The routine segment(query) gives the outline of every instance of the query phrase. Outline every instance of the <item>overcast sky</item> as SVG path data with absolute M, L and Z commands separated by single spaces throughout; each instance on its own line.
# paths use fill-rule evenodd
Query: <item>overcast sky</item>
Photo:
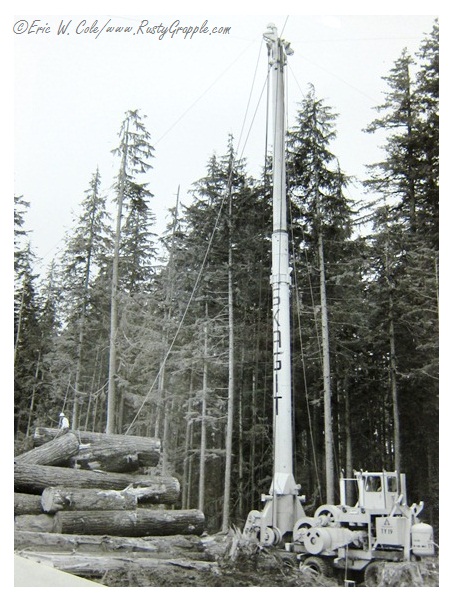
M 119 127 L 127 109 L 138 109 L 147 117 L 145 121 L 155 148 L 154 166 L 148 177 L 158 234 L 166 228 L 169 207 L 174 206 L 179 185 L 181 203 L 190 203 L 189 190 L 193 182 L 204 176 L 206 164 L 212 153 L 224 154 L 229 133 L 234 135 L 240 153 L 248 160 L 249 174 L 259 176 L 264 157 L 266 97 L 262 93 L 267 71 L 266 49 L 262 36 L 268 24 L 273 21 L 294 50 L 288 66 L 288 124 L 293 123 L 298 105 L 312 83 L 318 95 L 338 114 L 337 127 L 338 136 L 333 149 L 347 175 L 363 178 L 365 174 L 364 165 L 378 160 L 380 139 L 362 131 L 376 115 L 373 108 L 382 102 L 385 87 L 382 77 L 386 76 L 405 47 L 413 54 L 432 29 L 435 15 L 332 15 L 273 14 L 234 16 L 207 10 L 188 16 L 167 6 L 167 13 L 156 16 L 146 11 L 129 13 L 125 2 L 121 10 L 110 13 L 64 9 L 61 13 L 17 12 L 14 19 L 17 28 L 48 26 L 49 33 L 23 33 L 14 35 L 15 70 L 14 75 L 14 194 L 23 196 L 30 204 L 26 223 L 35 253 L 46 263 L 59 251 L 93 173 L 99 166 L 104 194 L 111 196 L 111 188 L 120 165 L 110 151 L 117 145 Z M 229 34 L 197 34 L 186 40 L 180 32 L 172 37 L 170 30 L 162 36 L 137 33 L 140 25 L 169 27 L 179 19 L 181 26 L 201 26 L 207 19 L 207 27 L 230 27 Z M 105 31 L 111 26 L 134 28 L 131 33 Z M 70 23 L 66 35 L 56 33 L 61 22 Z M 359 195 L 359 188 L 349 193 Z M 89 28 L 92 32 L 76 33 Z
M 431 32 L 434 18 L 439 12 L 439 2 L 377 2 L 381 15 L 368 15 L 365 2 L 332 2 L 312 3 L 319 14 L 302 14 L 301 2 L 250 2 L 227 0 L 224 14 L 211 2 L 122 2 L 35 2 L 16 0 L 13 13 L 2 15 L 7 46 L 2 56 L 14 58 L 14 70 L 11 74 L 12 94 L 3 94 L 3 125 L 7 133 L 2 152 L 14 175 L 13 190 L 31 203 L 26 223 L 35 253 L 47 265 L 61 247 L 94 171 L 99 167 L 105 193 L 109 193 L 119 166 L 110 151 L 117 145 L 117 133 L 126 110 L 139 109 L 148 116 L 146 121 L 155 149 L 154 168 L 149 176 L 158 229 L 162 232 L 180 184 L 182 203 L 188 203 L 190 184 L 205 175 L 205 165 L 213 152 L 224 153 L 230 132 L 238 140 L 243 129 L 239 150 L 247 158 L 251 174 L 259 175 L 264 155 L 265 101 L 258 102 L 266 74 L 266 54 L 261 37 L 269 22 L 275 23 L 295 52 L 289 59 L 288 84 L 289 92 L 288 123 L 293 123 L 297 105 L 311 84 L 339 116 L 337 123 L 338 136 L 333 149 L 347 175 L 364 177 L 364 165 L 380 158 L 377 140 L 361 131 L 376 116 L 372 108 L 383 102 L 383 80 L 405 47 L 414 54 L 423 38 Z M 209 27 L 231 27 L 229 35 L 197 35 L 189 39 L 119 33 L 76 33 L 77 26 L 85 19 L 88 29 L 97 20 L 99 29 L 110 19 L 110 25 L 137 28 L 144 19 L 151 25 L 169 26 L 179 19 L 182 26 L 199 26 L 207 19 Z M 13 34 L 13 25 L 23 19 L 30 26 L 35 19 L 51 31 L 46 34 Z M 7 345 L 2 356 L 2 375 L 11 387 L 5 399 L 12 399 L 12 362 Z M 12 202 L 10 220 L 2 220 L 2 243 L 12 240 Z M 2 313 L 2 333 L 13 327 L 9 303 Z M 69 36 L 55 34 L 61 21 L 72 21 Z M 442 48 L 449 48 L 449 28 L 441 39 Z M 12 261 L 2 262 L 2 272 L 12 268 Z M 440 15 L 442 34 L 448 18 Z M 5 422 L 5 435 L 12 437 L 12 431 Z M 340 7 L 343 15 L 331 16 Z M 249 91 L 256 73 L 252 96 Z M 449 120 L 446 111 L 441 124 Z M 258 4 L 262 14 L 255 12 Z

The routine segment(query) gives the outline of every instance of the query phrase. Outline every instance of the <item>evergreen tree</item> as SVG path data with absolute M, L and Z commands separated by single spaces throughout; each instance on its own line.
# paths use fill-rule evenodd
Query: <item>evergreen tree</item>
M 288 131 L 288 155 L 287 168 L 288 190 L 291 201 L 291 225 L 294 244 L 296 299 L 303 299 L 303 306 L 294 309 L 301 312 L 300 323 L 296 315 L 294 322 L 299 327 L 297 339 L 304 337 L 303 349 L 296 345 L 302 355 L 297 357 L 304 363 L 305 383 L 295 377 L 295 394 L 299 404 L 305 391 L 309 398 L 304 400 L 309 414 L 304 417 L 305 428 L 311 429 L 310 438 L 317 448 L 319 436 L 315 431 L 324 432 L 326 499 L 328 504 L 334 502 L 334 454 L 338 442 L 334 427 L 338 417 L 337 386 L 348 374 L 351 364 L 340 360 L 357 331 L 344 317 L 344 304 L 348 307 L 352 298 L 344 284 L 355 287 L 353 294 L 360 297 L 358 278 L 351 277 L 354 252 L 350 239 L 352 228 L 352 209 L 344 193 L 349 180 L 340 169 L 330 147 L 336 136 L 334 127 L 336 116 L 322 100 L 316 98 L 312 87 L 300 106 L 295 126 Z M 313 463 L 321 448 L 309 454 L 306 448 L 303 453 L 312 457 Z M 319 400 L 323 397 L 323 412 L 319 412 Z M 323 413 L 323 428 L 318 422 Z M 341 374 L 340 367 L 347 371 Z M 314 489 L 312 481 L 309 486 Z
M 109 360 L 107 419 L 107 433 L 115 433 L 122 422 L 122 414 L 119 410 L 117 399 L 118 363 L 117 357 L 118 347 L 119 302 L 122 279 L 126 280 L 128 286 L 126 290 L 130 291 L 141 284 L 146 275 L 140 272 L 144 264 L 148 268 L 147 262 L 150 252 L 146 245 L 149 234 L 146 230 L 149 224 L 147 200 L 151 195 L 145 183 L 140 182 L 139 178 L 151 168 L 149 161 L 153 158 L 153 148 L 150 142 L 150 136 L 138 111 L 128 111 L 119 131 L 120 145 L 112 152 L 121 157 L 121 165 L 117 183 L 117 210 L 116 229 L 112 269 Z M 129 235 L 126 245 L 122 248 L 124 241 L 122 223 L 123 210 L 129 211 L 126 225 Z M 125 250 L 128 261 L 122 270 L 120 263 L 121 250 Z
M 39 321 L 40 311 L 37 294 L 37 287 L 33 264 L 35 260 L 25 227 L 25 219 L 29 204 L 23 197 L 14 196 L 14 257 L 15 279 L 14 306 L 14 398 L 15 434 L 26 434 L 29 429 L 29 418 L 35 402 L 35 389 L 38 376 L 37 371 L 37 364 L 41 356 L 41 333 Z
M 389 359 L 388 372 L 393 421 L 386 419 L 386 427 L 393 432 L 392 440 L 401 470 L 407 473 L 412 496 L 430 500 L 430 508 L 434 508 L 437 502 L 438 414 L 438 308 L 437 304 L 438 228 L 438 28 L 436 23 L 431 35 L 422 45 L 419 55 L 423 62 L 415 76 L 415 61 L 404 51 L 385 80 L 389 89 L 385 96 L 385 103 L 376 109 L 382 115 L 369 126 L 370 133 L 382 128 L 387 135 L 384 160 L 371 168 L 368 186 L 376 194 L 382 209 L 375 213 L 375 234 L 373 244 L 373 259 L 375 270 L 373 293 L 380 301 L 381 315 L 375 312 L 373 317 L 381 326 L 373 331 L 381 336 L 375 342 L 381 349 L 381 366 Z M 432 488 L 425 492 L 425 482 L 432 482 Z M 388 446 L 390 457 L 393 448 Z M 385 435 L 387 443 L 392 438 Z
M 172 424 L 179 424 L 179 432 L 186 429 L 184 418 L 191 419 L 193 444 L 199 445 L 192 467 L 199 467 L 201 483 L 199 494 L 203 497 L 206 513 L 223 514 L 223 525 L 231 519 L 238 502 L 238 493 L 233 486 L 228 491 L 228 471 L 231 485 L 236 481 L 236 475 L 240 472 L 242 481 L 247 482 L 246 466 L 238 467 L 231 452 L 238 438 L 238 428 L 249 429 L 248 420 L 257 419 L 249 414 L 240 423 L 236 400 L 242 397 L 243 378 L 239 382 L 236 375 L 246 372 L 250 387 L 256 360 L 249 359 L 256 354 L 251 347 L 256 326 L 252 319 L 261 309 L 258 296 L 261 287 L 257 280 L 261 274 L 253 260 L 258 256 L 258 248 L 270 233 L 261 227 L 263 215 L 270 216 L 259 199 L 255 184 L 246 174 L 244 161 L 236 160 L 231 136 L 225 156 L 212 155 L 207 166 L 207 175 L 195 184 L 193 190 L 194 202 L 184 212 L 174 233 L 178 244 L 174 245 L 172 268 L 181 277 L 171 283 L 172 315 L 175 321 L 184 316 L 184 323 L 171 354 L 170 367 L 178 371 L 178 383 L 188 386 L 191 381 L 193 393 L 182 407 L 173 404 Z M 244 361 L 231 353 L 239 347 L 247 350 Z M 225 481 L 221 481 L 221 471 L 215 470 L 215 466 L 224 466 L 226 473 Z M 203 475 L 213 470 L 217 477 L 204 480 Z M 175 391 L 168 380 L 170 396 L 174 397 Z M 182 379 L 181 368 L 183 364 L 186 377 Z M 271 406 L 271 389 L 267 400 Z M 208 335 L 207 348 L 205 335 L 206 327 Z M 269 359 L 271 363 L 271 335 Z M 267 420 L 267 407 L 263 414 Z M 184 466 L 191 464 L 188 458 Z M 219 492 L 224 490 L 222 499 Z M 191 497 L 187 491 L 185 498 Z
M 93 287 L 99 274 L 105 270 L 110 245 L 111 235 L 105 197 L 101 195 L 101 180 L 98 168 L 92 176 L 85 198 L 81 204 L 80 213 L 73 230 L 66 239 L 66 245 L 62 258 L 62 286 L 64 302 L 64 314 L 65 327 L 59 342 L 73 358 L 70 366 L 72 397 L 72 428 L 78 429 L 82 411 L 86 411 L 86 403 L 89 396 L 93 375 L 91 370 L 94 366 L 93 341 L 98 340 L 103 328 L 93 318 Z M 90 336 L 87 342 L 86 338 L 88 332 Z

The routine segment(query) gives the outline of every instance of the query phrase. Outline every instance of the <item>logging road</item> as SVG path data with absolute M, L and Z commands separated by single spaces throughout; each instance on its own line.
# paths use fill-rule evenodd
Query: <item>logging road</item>
M 25 558 L 15 555 L 14 560 L 14 587 L 104 587 L 103 585 L 59 570 Z

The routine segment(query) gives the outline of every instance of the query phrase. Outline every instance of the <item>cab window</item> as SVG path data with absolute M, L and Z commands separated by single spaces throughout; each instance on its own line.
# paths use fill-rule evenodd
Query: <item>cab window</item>
M 379 476 L 369 476 L 366 478 L 365 489 L 368 492 L 381 492 L 382 490 L 381 477 Z
M 398 489 L 397 478 L 396 476 L 388 476 L 387 479 L 387 491 L 390 493 L 397 493 Z

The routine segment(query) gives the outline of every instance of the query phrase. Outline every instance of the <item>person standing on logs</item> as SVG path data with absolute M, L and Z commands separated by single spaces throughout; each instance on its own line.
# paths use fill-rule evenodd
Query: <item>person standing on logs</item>
M 69 421 L 68 419 L 62 411 L 60 414 L 59 428 L 62 434 L 66 433 L 69 429 Z

